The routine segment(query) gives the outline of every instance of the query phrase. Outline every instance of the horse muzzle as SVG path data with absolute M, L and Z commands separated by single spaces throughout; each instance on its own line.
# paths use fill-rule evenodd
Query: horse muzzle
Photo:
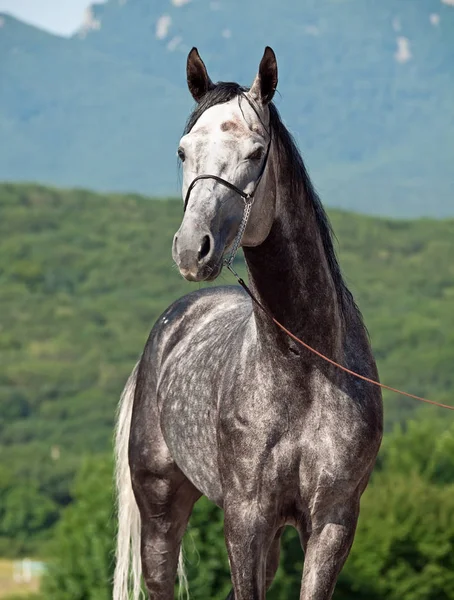
M 216 251 L 214 240 L 212 235 L 208 232 L 197 235 L 192 235 L 189 237 L 182 235 L 181 230 L 174 236 L 172 254 L 174 260 L 177 265 L 182 276 L 189 281 L 197 282 L 204 281 L 210 281 L 216 279 L 222 269 L 222 254 Z

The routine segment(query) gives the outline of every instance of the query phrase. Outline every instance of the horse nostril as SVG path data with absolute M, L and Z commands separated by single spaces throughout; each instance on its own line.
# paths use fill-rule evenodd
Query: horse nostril
M 206 235 L 202 240 L 202 242 L 198 252 L 198 260 L 199 262 L 203 260 L 209 253 L 210 249 L 210 239 L 208 235 Z

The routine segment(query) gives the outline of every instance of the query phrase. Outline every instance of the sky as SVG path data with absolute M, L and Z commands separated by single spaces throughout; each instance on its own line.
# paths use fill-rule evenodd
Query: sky
M 42 28 L 48 31 L 62 35 L 70 35 L 81 25 L 85 9 L 94 1 L 87 0 L 0 0 L 0 12 L 6 12 L 26 22 Z M 99 4 L 103 0 L 97 0 Z
M 0 0 L 0 12 L 7 12 L 24 21 L 56 34 L 63 35 L 70 35 L 74 33 L 82 23 L 84 12 L 88 5 L 92 3 L 101 3 L 107 0 Z M 454 0 L 441 0 L 442 3 L 449 5 L 454 6 Z M 184 4 L 189 0 L 172 0 L 174 4 Z

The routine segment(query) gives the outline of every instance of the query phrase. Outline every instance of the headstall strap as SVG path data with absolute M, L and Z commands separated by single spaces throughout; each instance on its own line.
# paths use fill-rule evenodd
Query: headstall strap
M 189 186 L 185 197 L 184 206 L 184 211 L 186 211 L 192 190 L 197 182 L 201 180 L 212 179 L 230 189 L 239 195 L 244 200 L 244 209 L 238 232 L 233 243 L 232 248 L 228 256 L 223 261 L 226 266 L 230 269 L 242 240 L 250 214 L 256 191 L 264 173 L 269 156 L 272 139 L 272 131 L 265 126 L 257 108 L 254 105 L 253 101 L 244 94 L 237 96 L 241 112 L 242 111 L 240 99 L 245 98 L 257 116 L 269 137 L 267 148 L 258 177 L 255 182 L 252 192 L 248 193 L 242 190 L 232 183 L 216 175 L 204 174 L 198 176 L 193 179 Z

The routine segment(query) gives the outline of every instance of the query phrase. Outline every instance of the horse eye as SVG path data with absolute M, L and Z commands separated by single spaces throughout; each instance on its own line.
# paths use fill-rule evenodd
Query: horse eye
M 246 158 L 248 159 L 246 160 L 259 160 L 262 158 L 263 154 L 263 150 L 262 148 L 258 148 Z
M 178 156 L 181 161 L 184 162 L 185 160 L 185 153 L 183 149 L 184 148 L 179 147 L 177 151 Z

